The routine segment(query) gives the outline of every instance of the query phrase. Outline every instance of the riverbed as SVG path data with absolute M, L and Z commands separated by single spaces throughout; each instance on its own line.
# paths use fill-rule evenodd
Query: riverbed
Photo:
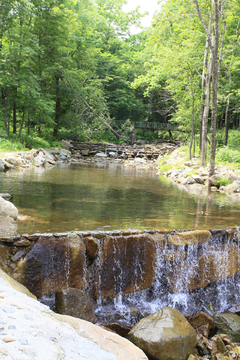
M 18 209 L 20 214 L 26 216 L 25 220 L 18 222 L 18 233 L 53 232 L 60 232 L 80 230 L 142 229 L 198 229 L 221 228 L 238 226 L 240 210 L 239 201 L 235 201 L 224 194 L 211 193 L 207 196 L 193 195 L 184 190 L 180 191 L 177 186 L 156 174 L 156 170 L 149 170 L 115 164 L 102 161 L 96 164 L 65 164 L 48 168 L 40 167 L 26 168 L 0 173 L 1 191 L 12 195 L 12 201 Z

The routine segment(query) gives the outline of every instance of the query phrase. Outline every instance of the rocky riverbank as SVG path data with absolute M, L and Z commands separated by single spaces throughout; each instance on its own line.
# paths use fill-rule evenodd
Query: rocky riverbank
M 185 159 L 187 154 L 181 150 L 180 142 L 173 143 L 147 144 L 143 141 L 140 141 L 136 144 L 132 146 L 128 145 L 120 145 L 104 143 L 91 143 L 67 141 L 62 140 L 64 149 L 47 150 L 42 148 L 25 152 L 5 153 L 0 154 L 0 171 L 4 171 L 15 168 L 25 168 L 33 166 L 38 167 L 49 167 L 65 163 L 84 164 L 93 164 L 101 162 L 120 164 L 124 166 L 132 166 L 144 169 L 161 169 L 158 173 L 166 177 L 176 184 L 181 188 L 198 195 L 203 194 L 207 194 L 208 191 L 226 193 L 232 196 L 234 200 L 240 199 L 240 169 L 233 170 L 223 165 L 217 165 L 215 168 L 215 175 L 210 178 L 210 188 L 208 185 L 208 166 L 200 167 L 200 158 L 194 158 L 189 161 Z
M 200 158 L 193 158 L 189 161 L 184 160 L 186 155 L 180 148 L 178 148 L 173 150 L 169 156 L 160 160 L 159 164 L 160 168 L 159 174 L 163 175 L 179 186 L 182 189 L 184 189 L 194 194 L 207 194 L 208 191 L 225 193 L 232 196 L 234 200 L 239 199 L 240 201 L 240 169 L 233 170 L 226 166 L 222 165 L 216 165 L 215 170 L 215 174 L 209 179 L 210 183 L 210 187 L 208 187 L 209 164 L 205 167 L 200 167 Z
M 155 145 L 145 144 L 137 144 L 132 146 L 124 145 L 119 145 L 104 143 L 92 143 L 70 142 L 63 141 L 64 149 L 47 150 L 41 148 L 37 150 L 32 149 L 31 151 L 26 152 L 4 153 L 0 154 L 0 171 L 4 171 L 18 167 L 25 168 L 32 166 L 38 167 L 43 166 L 47 167 L 57 165 L 64 163 L 96 163 L 101 161 L 114 162 L 118 164 L 124 164 L 130 166 L 136 166 L 144 168 L 155 168 L 157 161 L 164 155 L 172 152 L 180 144 L 168 143 L 164 143 Z

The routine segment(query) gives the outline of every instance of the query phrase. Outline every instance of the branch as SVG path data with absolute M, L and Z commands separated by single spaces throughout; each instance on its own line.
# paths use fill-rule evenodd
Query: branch
M 110 130 L 118 139 L 121 137 L 111 126 L 108 122 L 108 119 L 101 111 L 100 115 L 106 120 L 103 120 L 103 122 Z M 85 105 L 92 111 L 93 114 L 94 111 L 90 105 L 88 104 L 86 100 L 84 100 Z
M 204 21 L 199 7 L 198 0 L 193 0 L 196 6 L 196 8 L 199 18 L 201 21 L 207 36 L 209 43 L 210 47 L 211 45 L 212 47 L 211 34 L 207 28 L 207 27 Z

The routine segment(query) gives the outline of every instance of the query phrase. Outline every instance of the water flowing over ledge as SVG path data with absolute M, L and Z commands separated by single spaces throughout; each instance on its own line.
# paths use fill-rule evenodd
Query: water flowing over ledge
M 114 320 L 116 312 L 120 313 L 124 320 L 133 324 L 138 321 L 138 317 L 155 312 L 162 307 L 168 305 L 176 308 L 183 313 L 192 313 L 197 310 L 207 309 L 211 302 L 214 311 L 221 311 L 226 310 L 234 304 L 240 304 L 240 251 L 239 247 L 240 233 L 238 227 L 222 230 L 197 230 L 193 231 L 169 232 L 157 230 L 149 231 L 130 230 L 109 232 L 77 232 L 71 233 L 20 235 L 15 237 L 0 237 L 0 266 L 10 275 L 24 285 L 39 298 L 57 293 L 68 288 L 81 289 L 97 303 L 96 314 L 100 321 Z M 131 312 L 133 307 L 139 311 L 135 319 Z

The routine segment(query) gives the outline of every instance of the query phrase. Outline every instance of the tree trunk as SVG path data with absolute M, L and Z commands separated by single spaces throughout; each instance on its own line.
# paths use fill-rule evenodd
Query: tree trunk
M 225 114 L 225 136 L 224 145 L 227 146 L 228 138 L 229 122 L 228 114 L 230 99 L 230 93 L 227 100 L 227 104 Z
M 56 97 L 55 114 L 55 123 L 53 132 L 53 136 L 56 140 L 57 138 L 59 125 L 60 119 L 60 108 L 61 104 L 60 99 L 60 88 L 59 90 L 60 77 L 58 76 L 55 77 L 56 81 Z
M 24 122 L 25 114 L 25 107 L 24 105 L 22 115 L 22 119 L 18 134 L 18 139 L 21 135 Z
M 202 74 L 201 91 L 201 95 L 200 114 L 200 141 L 199 145 L 201 151 L 202 148 L 202 130 L 204 107 L 205 101 L 205 97 L 206 81 L 205 70 L 207 66 L 207 62 L 209 46 L 208 36 L 206 39 L 206 42 L 204 54 L 203 69 Z M 209 26 L 209 32 L 211 28 L 211 19 L 210 17 Z
M 189 157 L 190 161 L 192 157 L 191 150 L 192 152 L 192 147 L 194 139 L 194 118 L 195 108 L 194 93 L 193 88 L 191 89 L 192 95 L 192 124 L 191 139 L 189 151 Z
M 219 19 L 218 0 L 214 0 L 214 30 L 212 46 L 213 59 L 212 74 L 212 106 L 211 129 L 211 136 L 210 155 L 210 159 L 209 178 L 213 175 L 215 171 L 215 164 L 216 142 L 216 134 L 217 112 L 217 100 L 218 78 L 218 50 L 219 28 L 218 30 L 219 23 Z
M 13 134 L 16 134 L 17 128 L 17 118 L 16 114 L 17 108 L 16 100 L 14 100 L 13 107 Z
M 201 159 L 201 163 L 200 161 L 201 166 L 202 166 L 206 165 L 207 147 L 207 136 L 208 120 L 210 104 L 210 92 L 211 78 L 212 68 L 213 54 L 211 49 L 210 54 L 208 66 L 206 77 L 205 98 L 205 102 L 203 115 L 202 126 L 202 138 Z
M 7 135 L 9 135 L 10 125 L 8 119 L 7 121 L 8 115 L 8 98 L 10 91 L 10 86 L 7 90 L 7 92 L 5 100 L 5 107 L 4 122 L 6 129 Z

